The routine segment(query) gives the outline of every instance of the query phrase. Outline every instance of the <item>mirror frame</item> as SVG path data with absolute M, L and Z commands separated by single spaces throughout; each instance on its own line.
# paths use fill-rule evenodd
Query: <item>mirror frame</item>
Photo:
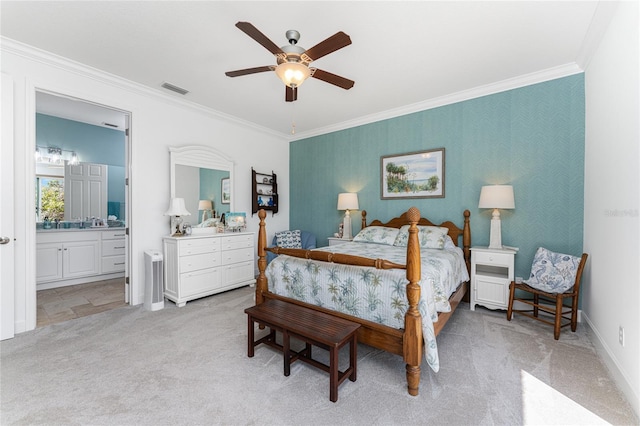
M 176 165 L 192 166 L 202 168 L 229 171 L 231 201 L 230 199 L 229 211 L 234 211 L 234 202 L 235 198 L 234 189 L 234 163 L 229 157 L 215 149 L 205 146 L 193 145 L 178 147 L 170 147 L 170 177 L 171 181 L 170 194 L 171 198 L 175 198 L 175 174 Z

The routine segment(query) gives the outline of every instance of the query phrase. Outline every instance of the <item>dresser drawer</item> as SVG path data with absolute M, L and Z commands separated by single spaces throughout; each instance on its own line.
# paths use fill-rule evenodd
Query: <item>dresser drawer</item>
M 188 256 L 198 254 L 220 252 L 220 241 L 217 239 L 194 239 L 192 240 L 185 240 L 179 241 L 180 256 Z
M 189 256 L 184 256 L 180 257 L 179 264 L 180 272 L 182 273 L 194 271 L 213 267 L 221 265 L 221 258 L 220 253 L 205 253 L 203 254 L 197 254 Z
M 105 240 L 110 240 L 119 239 L 124 240 L 125 236 L 125 229 L 124 228 L 120 229 L 111 231 L 102 231 L 102 239 Z
M 103 274 L 119 272 L 125 272 L 125 256 L 123 255 L 121 256 L 110 256 L 102 258 L 101 273 Z
M 254 245 L 253 233 L 248 235 L 226 236 L 222 238 L 222 246 L 223 250 L 232 250 L 244 248 L 249 248 L 253 249 Z
M 181 298 L 185 298 L 206 292 L 211 292 L 212 289 L 218 287 L 221 281 L 221 268 L 210 268 L 207 269 L 181 274 L 180 278 L 181 282 L 180 295 Z
M 254 271 L 254 265 L 253 261 L 248 261 L 246 262 L 238 263 L 231 265 L 224 266 L 224 285 L 230 285 L 236 283 L 254 280 L 255 276 Z
M 102 241 L 102 256 L 106 256 L 125 255 L 125 243 L 124 238 L 120 240 L 110 240 Z
M 497 253 L 490 253 L 474 251 L 473 250 L 472 254 L 474 262 L 489 265 L 493 265 L 508 266 L 512 264 L 513 260 L 513 254 Z
M 222 252 L 222 256 L 223 264 L 227 265 L 240 262 L 251 261 L 253 262 L 254 258 L 253 248 L 242 248 L 244 249 L 239 249 L 227 251 Z

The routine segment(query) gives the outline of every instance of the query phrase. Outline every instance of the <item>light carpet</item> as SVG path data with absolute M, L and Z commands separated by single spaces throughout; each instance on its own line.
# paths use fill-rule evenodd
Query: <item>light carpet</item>
M 554 341 L 551 328 L 519 316 L 507 323 L 504 312 L 481 309 L 472 312 L 462 303 L 438 338 L 441 370 L 435 374 L 423 363 L 420 396 L 408 396 L 402 358 L 359 344 L 357 382 L 346 381 L 340 386 L 338 402 L 329 402 L 329 375 L 304 363 L 293 363 L 290 377 L 283 376 L 282 354 L 264 345 L 257 347 L 255 357 L 247 358 L 247 319 L 243 309 L 253 305 L 253 288 L 247 287 L 187 303 L 182 309 L 167 301 L 165 309 L 151 313 L 140 307 L 127 307 L 37 329 L 0 343 L 1 360 L 0 373 L 0 424 L 95 425 L 191 425 L 376 424 L 516 425 L 521 424 L 638 424 L 637 418 L 596 353 L 588 327 L 580 324 L 576 333 L 564 330 L 559 341 Z M 314 356 L 326 360 L 326 352 L 316 348 Z M 341 364 L 348 364 L 347 351 L 342 349 Z

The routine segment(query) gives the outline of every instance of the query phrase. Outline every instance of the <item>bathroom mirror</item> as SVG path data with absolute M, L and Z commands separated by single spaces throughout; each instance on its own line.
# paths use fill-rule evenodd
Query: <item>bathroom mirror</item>
M 222 213 L 233 211 L 234 199 L 234 163 L 229 157 L 212 148 L 203 146 L 170 147 L 170 158 L 171 198 L 185 198 L 185 206 L 191 215 L 183 218 L 185 223 L 196 225 L 201 222 L 202 212 L 198 210 L 199 200 L 209 200 L 213 202 L 213 208 L 218 218 Z M 222 179 L 228 179 L 230 199 L 222 199 Z

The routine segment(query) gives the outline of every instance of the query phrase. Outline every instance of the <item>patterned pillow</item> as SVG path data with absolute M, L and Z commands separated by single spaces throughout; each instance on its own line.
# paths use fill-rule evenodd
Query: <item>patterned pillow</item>
M 420 247 L 424 248 L 443 249 L 445 244 L 446 238 L 448 234 L 448 228 L 444 227 L 430 226 L 418 226 L 419 231 L 418 236 Z M 393 246 L 402 246 L 406 247 L 408 243 L 408 232 L 410 225 L 405 225 L 400 228 L 400 231 L 394 242 Z
M 552 293 L 563 293 L 572 287 L 575 283 L 577 271 L 581 258 L 565 254 L 557 253 L 553 252 L 540 246 L 535 254 L 529 279 L 524 280 L 525 283 L 537 289 Z
M 301 230 L 294 230 L 292 231 L 282 231 L 276 233 L 276 246 L 284 248 L 302 248 L 301 237 Z
M 393 245 L 400 230 L 396 228 L 385 227 L 379 226 L 371 226 L 363 229 L 353 238 L 353 242 L 362 242 L 382 244 Z

